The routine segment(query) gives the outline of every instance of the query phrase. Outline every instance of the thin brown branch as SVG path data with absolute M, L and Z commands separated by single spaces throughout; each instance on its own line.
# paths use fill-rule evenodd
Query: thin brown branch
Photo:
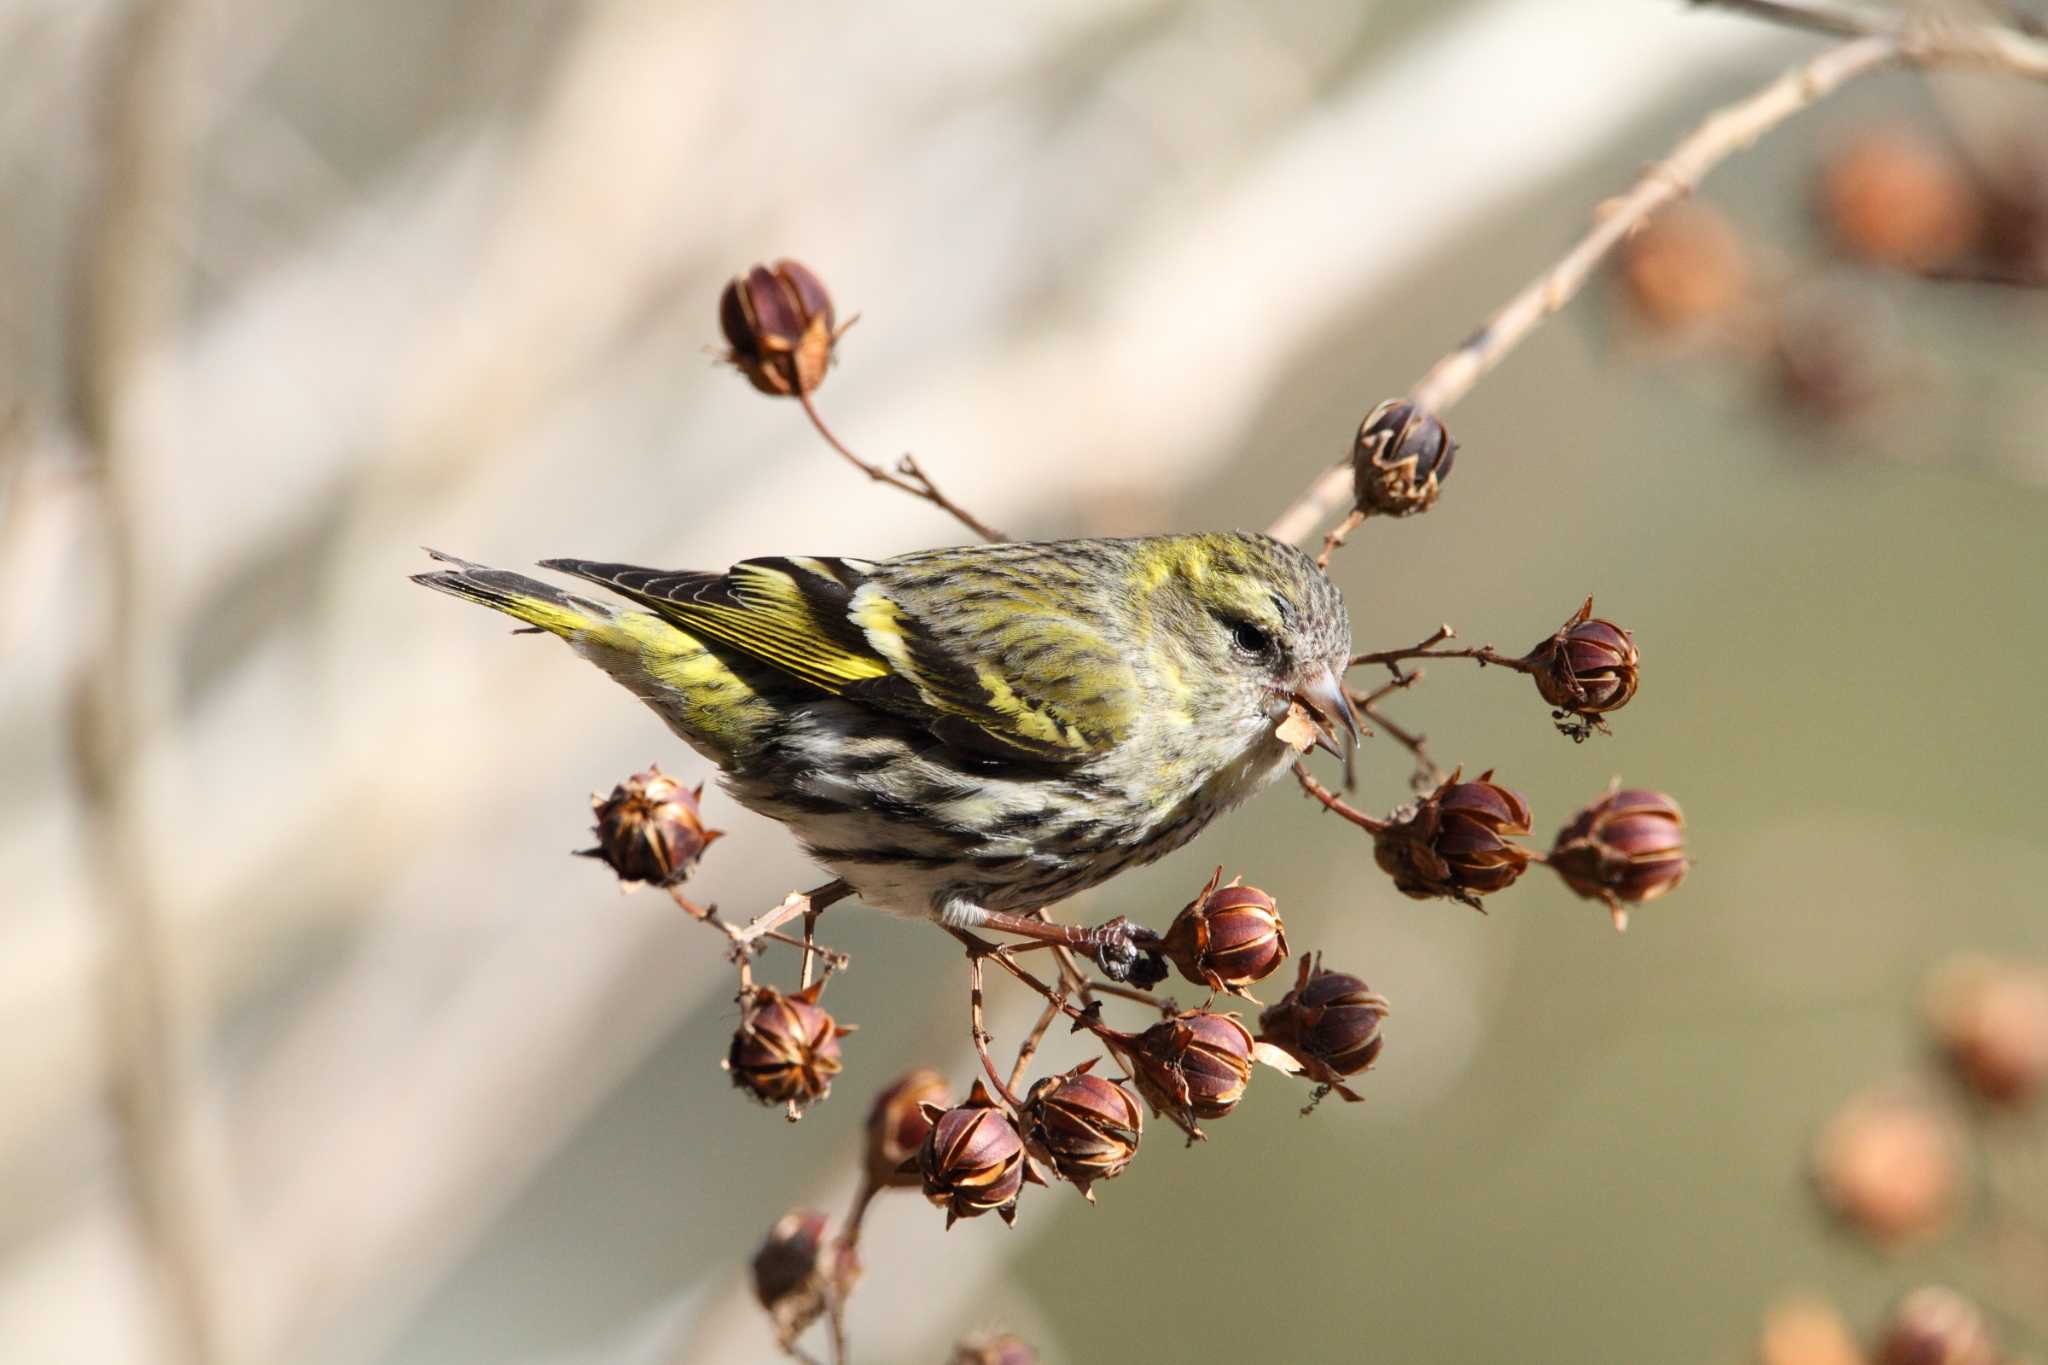
M 1147 1006 L 1167 1017 L 1177 1012 L 1177 1006 L 1169 999 L 1135 987 L 1106 981 L 1090 981 L 1090 986 L 1094 991 Z
M 2000 26 L 1979 24 L 1901 25 L 1890 31 L 1876 29 L 1882 17 L 1871 16 L 1872 28 L 1792 69 L 1744 99 L 1715 111 L 1661 160 L 1649 167 L 1625 194 L 1598 207 L 1592 229 L 1466 339 L 1436 363 L 1409 391 L 1415 404 L 1439 414 L 1468 393 L 1478 380 L 1578 293 L 1609 253 L 1659 210 L 1691 193 L 1713 168 L 1854 79 L 1901 64 L 1978 66 L 2033 79 L 2048 79 L 2048 43 Z M 1270 535 L 1299 543 L 1348 502 L 1353 488 L 1349 458 L 1323 472 L 1270 524 Z M 1755 0 L 1727 0 L 1737 7 L 1788 21 L 1793 12 L 1809 16 L 1851 14 L 1836 7 L 1803 3 L 1758 4 Z
M 1016 1094 L 1023 1085 L 1031 1064 L 1044 1037 L 1055 1019 L 1059 1017 L 1061 1002 L 1048 1000 L 1035 1024 L 1020 1048 L 1010 1073 L 1007 1084 L 1010 1091 Z
M 1354 707 L 1361 716 L 1407 750 L 1417 765 L 1411 777 L 1411 786 L 1423 791 L 1441 783 L 1446 773 L 1427 751 L 1426 737 L 1422 732 L 1410 730 L 1387 715 L 1377 704 L 1383 699 L 1420 681 L 1424 675 L 1422 670 L 1402 671 L 1396 668 L 1392 679 L 1370 693 L 1349 692 Z
M 913 455 L 907 453 L 902 456 L 893 472 L 863 458 L 846 445 L 827 425 L 807 390 L 799 390 L 797 396 L 804 411 L 815 428 L 832 449 L 874 481 L 883 483 L 931 503 L 953 517 L 984 541 L 999 542 L 1008 538 L 1003 532 L 982 521 L 943 493 L 926 473 Z
M 985 1007 L 982 963 L 984 955 L 970 946 L 967 954 L 970 988 L 970 1015 L 973 1043 L 993 1092 L 1014 1113 L 1021 1105 L 997 1068 L 990 1051 L 991 1036 L 985 1025 Z M 1056 1011 L 1058 1005 L 1049 994 L 1048 1001 Z
M 1304 764 L 1296 760 L 1293 770 L 1304 791 L 1329 810 L 1370 833 L 1378 834 L 1388 828 L 1388 824 L 1352 806 L 1313 777 Z
M 1349 666 L 1356 667 L 1377 664 L 1389 666 L 1412 659 L 1475 659 L 1483 666 L 1491 665 L 1526 674 L 1536 671 L 1536 666 L 1524 659 L 1501 654 L 1489 645 L 1470 648 L 1446 649 L 1419 647 L 1361 654 L 1353 657 Z

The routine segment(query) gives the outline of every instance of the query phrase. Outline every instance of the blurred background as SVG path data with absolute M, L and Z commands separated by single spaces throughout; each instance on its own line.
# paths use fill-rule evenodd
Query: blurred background
M 913 1063 L 971 1076 L 959 954 L 941 934 L 849 908 L 821 933 L 855 958 L 828 1001 L 855 1033 L 835 1096 L 796 1126 L 738 1096 L 718 1067 L 736 1010 L 714 938 L 586 860 L 588 797 L 653 759 L 693 783 L 706 765 L 569 652 L 408 584 L 424 543 L 505 567 L 562 554 L 704 568 L 775 551 L 878 555 L 961 539 L 936 510 L 856 477 L 781 403 L 715 363 L 717 292 L 752 260 L 797 255 L 860 317 L 819 400 L 844 438 L 876 459 L 910 450 L 967 507 L 1025 537 L 1262 525 L 1392 396 L 1582 231 L 1590 213 L 1707 111 L 1817 50 L 1817 40 L 1660 0 L 1094 0 L 1026 6 L 756 6 L 732 0 L 7 0 L 0 13 L 0 1358 L 10 1362 L 698 1362 L 772 1357 L 743 1262 L 786 1207 L 845 1205 L 868 1095 Z M 1602 912 L 1535 876 L 1479 914 L 1395 895 L 1356 833 L 1279 789 L 1181 854 L 1096 892 L 1072 916 L 1165 922 L 1219 862 L 1277 895 L 1293 940 L 1370 979 L 1395 1008 L 1366 1102 L 1299 1117 L 1300 1089 L 1267 1074 L 1199 1149 L 1157 1124 L 1145 1156 L 1090 1209 L 1065 1188 L 1027 1193 L 1018 1225 L 942 1223 L 915 1194 L 875 1206 L 849 1325 L 859 1360 L 937 1361 L 964 1330 L 1012 1328 L 1052 1360 L 1743 1361 L 1768 1304 L 1805 1289 L 1864 1324 L 1927 1267 L 1848 1246 L 1817 1215 L 1802 1171 L 1812 1133 L 1846 1097 L 1913 1069 L 1926 974 L 1954 951 L 2044 952 L 2041 673 L 2048 664 L 2048 296 L 1984 278 L 2039 278 L 2026 217 L 2048 94 L 2003 77 L 1894 74 L 1856 84 L 1711 179 L 1712 225 L 1593 287 L 1450 415 L 1464 448 L 1444 502 L 1425 518 L 1367 525 L 1335 563 L 1364 647 L 1403 646 L 1449 620 L 1466 640 L 1526 648 L 1592 593 L 1643 649 L 1645 684 L 1608 739 L 1567 743 L 1522 679 L 1443 664 L 1393 709 L 1449 763 L 1494 767 L 1536 805 L 1539 841 L 1616 775 L 1678 794 L 1692 823 L 1694 875 L 1617 938 Z M 818 879 L 778 829 L 708 794 L 721 842 L 691 892 L 746 914 Z M 1385 740 L 1365 750 L 1364 802 L 1404 799 L 1408 758 Z M 998 981 L 991 1026 L 1012 1045 L 1036 1011 Z M 1877 168 L 1830 183 L 1852 150 Z

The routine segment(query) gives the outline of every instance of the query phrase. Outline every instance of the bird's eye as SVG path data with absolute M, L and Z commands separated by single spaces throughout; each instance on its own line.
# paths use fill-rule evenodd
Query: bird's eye
M 1264 655 L 1272 648 L 1272 637 L 1263 629 L 1250 621 L 1237 621 L 1231 627 L 1233 644 L 1240 650 L 1251 655 Z

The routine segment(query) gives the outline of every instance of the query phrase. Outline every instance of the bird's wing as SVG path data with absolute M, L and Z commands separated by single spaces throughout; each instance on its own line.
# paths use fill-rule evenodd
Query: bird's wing
M 908 572 L 894 565 L 824 556 L 746 560 L 724 574 L 665 571 L 578 560 L 546 560 L 543 565 L 603 584 L 706 640 L 721 643 L 817 690 L 923 722 L 942 741 L 974 752 L 1060 763 L 1081 761 L 1117 743 L 1127 731 L 1136 707 L 1136 685 L 1128 664 L 1083 617 L 1061 610 L 1053 595 L 1008 596 L 959 567 Z

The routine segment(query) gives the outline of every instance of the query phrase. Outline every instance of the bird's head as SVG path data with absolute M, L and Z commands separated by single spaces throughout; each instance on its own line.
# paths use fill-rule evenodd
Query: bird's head
M 1271 733 L 1298 702 L 1317 728 L 1317 744 L 1342 757 L 1358 734 L 1357 720 L 1341 684 L 1352 646 L 1350 621 L 1340 593 L 1306 553 L 1262 535 L 1237 533 L 1173 538 L 1164 544 L 1151 572 L 1170 600 L 1170 627 L 1183 649 L 1220 690 L 1200 709 L 1226 711 Z

